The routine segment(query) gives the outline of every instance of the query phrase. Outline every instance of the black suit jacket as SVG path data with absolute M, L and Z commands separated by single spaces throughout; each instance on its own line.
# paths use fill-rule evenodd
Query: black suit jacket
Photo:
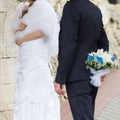
M 86 68 L 85 62 L 87 58 L 88 53 L 95 51 L 102 48 L 105 50 L 108 50 L 109 46 L 108 40 L 105 32 L 103 28 L 102 17 L 101 11 L 99 10 L 100 9 L 88 0 L 70 0 L 70 1 L 66 3 L 65 8 L 64 6 L 63 14 L 60 25 L 61 28 L 59 38 L 59 52 L 58 59 L 59 63 L 57 71 L 57 73 L 55 81 L 58 83 L 63 84 L 67 82 L 75 81 L 83 79 L 89 79 L 90 75 L 90 71 L 87 69 Z

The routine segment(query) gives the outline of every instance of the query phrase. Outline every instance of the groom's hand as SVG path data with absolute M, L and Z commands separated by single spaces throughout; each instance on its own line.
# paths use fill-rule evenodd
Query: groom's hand
M 55 90 L 59 95 L 63 95 L 64 94 L 64 90 L 62 89 L 62 85 L 58 83 L 54 82 L 54 86 Z

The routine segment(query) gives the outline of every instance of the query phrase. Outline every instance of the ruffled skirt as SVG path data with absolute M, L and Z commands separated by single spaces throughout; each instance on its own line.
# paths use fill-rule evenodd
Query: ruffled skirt
M 60 108 L 59 104 L 58 95 L 55 93 L 53 83 L 53 79 L 52 79 L 48 65 L 48 63 L 44 61 L 40 61 L 36 63 L 33 62 L 19 63 L 17 67 L 17 75 L 16 92 L 14 104 L 14 119 L 12 120 L 60 120 Z

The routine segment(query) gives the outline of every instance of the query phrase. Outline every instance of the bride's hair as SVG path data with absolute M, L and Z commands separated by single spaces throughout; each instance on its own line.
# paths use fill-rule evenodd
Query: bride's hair
M 20 18 L 24 18 L 23 17 L 26 13 L 27 15 L 28 9 L 23 9 L 22 14 L 20 17 Z M 32 4 L 31 2 L 28 7 L 31 7 L 36 0 L 32 0 Z

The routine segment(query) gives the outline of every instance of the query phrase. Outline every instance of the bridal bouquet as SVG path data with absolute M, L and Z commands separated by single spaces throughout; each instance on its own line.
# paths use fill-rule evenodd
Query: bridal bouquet
M 101 84 L 101 76 L 103 76 L 109 73 L 111 69 L 115 69 L 118 68 L 119 65 L 117 60 L 115 56 L 111 54 L 106 51 L 103 51 L 103 49 L 98 49 L 97 52 L 90 52 L 92 53 L 88 54 L 87 61 L 85 62 L 88 69 L 90 69 L 90 70 L 93 75 L 90 77 L 91 79 L 90 83 L 96 87 L 99 87 Z

